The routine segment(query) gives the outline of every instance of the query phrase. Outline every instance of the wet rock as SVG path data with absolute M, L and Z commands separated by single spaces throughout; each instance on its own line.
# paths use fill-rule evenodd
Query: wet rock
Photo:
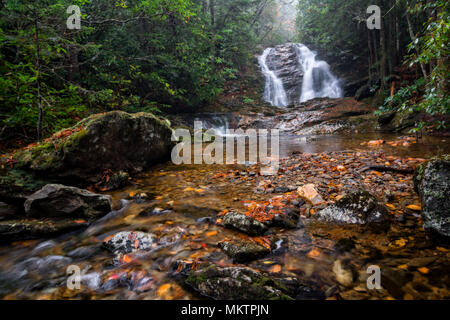
M 218 246 L 230 257 L 236 262 L 239 263 L 246 262 L 258 259 L 270 254 L 271 248 L 257 243 L 253 241 L 222 241 Z
M 230 212 L 224 216 L 223 221 L 223 225 L 226 227 L 233 228 L 240 231 L 252 236 L 256 236 L 264 234 L 268 229 L 264 224 L 252 218 L 245 215 L 234 212 Z
M 79 260 L 84 259 L 86 259 L 94 255 L 98 250 L 98 248 L 97 247 L 93 247 L 83 246 L 84 247 L 80 247 L 73 250 L 68 253 L 67 254 L 68 257 Z
M 21 271 L 25 270 L 27 273 L 31 273 L 46 274 L 49 276 L 61 275 L 61 274 L 65 273 L 65 268 L 72 263 L 72 259 L 70 258 L 58 255 L 51 255 L 42 258 L 36 257 L 29 258 L 21 262 L 16 265 L 16 270 Z
M 389 268 L 381 268 L 381 286 L 389 292 L 394 298 L 399 299 L 403 299 L 405 292 L 403 288 L 408 282 L 412 280 L 413 276 L 412 274 L 402 270 Z
M 301 223 L 299 223 L 300 217 L 300 212 L 298 209 L 290 208 L 286 208 L 282 214 L 276 214 L 273 219 L 271 223 L 271 226 L 275 226 L 283 228 L 293 229 L 297 228 L 301 226 Z
M 156 245 L 157 241 L 157 237 L 151 233 L 147 233 L 136 231 L 131 231 L 127 232 L 120 232 L 104 240 L 103 246 L 110 251 L 116 254 L 125 254 L 138 251 L 139 250 L 150 250 Z
M 55 184 L 49 184 L 27 198 L 24 205 L 25 211 L 29 216 L 38 217 L 46 217 L 85 218 L 89 219 L 103 216 L 112 210 L 111 206 L 112 200 L 110 196 L 95 194 L 87 190 Z
M 0 175 L 0 200 L 8 204 L 11 204 L 15 206 L 19 209 L 23 211 L 23 204 L 28 196 L 45 186 L 45 185 L 49 183 L 43 180 L 35 178 L 31 173 L 22 170 L 10 169 L 12 170 L 7 170 Z
M 161 215 L 172 213 L 174 211 L 158 207 L 154 207 L 156 208 L 148 208 L 143 210 L 139 215 L 141 217 L 147 217 Z
M 16 152 L 13 157 L 17 162 L 14 167 L 46 175 L 51 178 L 69 180 L 84 186 L 101 181 L 105 170 L 124 171 L 133 174 L 139 172 L 153 164 L 160 162 L 170 157 L 173 144 L 171 140 L 172 131 L 168 122 L 157 117 L 150 113 L 142 113 L 130 114 L 118 111 L 93 115 L 81 121 L 71 128 L 59 132 L 39 145 Z
M 101 183 L 97 186 L 103 191 L 110 191 L 120 189 L 126 186 L 130 183 L 130 177 L 128 173 L 124 171 L 120 171 L 112 174 L 103 180 L 105 181 Z
M 33 249 L 32 253 L 33 255 L 37 255 L 53 248 L 58 244 L 52 240 L 47 240 L 49 241 L 45 241 L 39 244 Z
M 314 185 L 312 184 L 308 184 L 298 188 L 297 191 L 300 197 L 314 205 L 318 205 L 320 203 L 324 202 L 323 198 L 321 196 L 317 191 Z
M 422 217 L 424 221 L 424 228 L 442 237 L 450 238 L 450 155 L 445 155 L 439 158 L 435 158 L 423 164 L 418 167 L 414 176 L 414 183 L 415 189 L 418 193 L 421 199 L 422 205 Z
M 91 290 L 98 290 L 102 284 L 102 282 L 101 275 L 98 273 L 88 273 L 90 274 L 85 274 L 80 276 L 80 281 L 83 286 L 85 286 Z
M 335 245 L 336 249 L 341 252 L 346 252 L 350 251 L 355 248 L 355 244 L 356 244 L 354 240 L 350 238 L 344 238 L 338 240 Z
M 13 219 L 19 215 L 19 211 L 18 210 L 15 206 L 0 202 L 0 221 L 3 220 L 8 220 Z
M 66 219 L 51 221 L 41 221 L 33 219 L 22 219 L 20 220 L 16 220 L 0 221 L 0 243 L 5 243 L 22 240 L 25 240 L 48 237 L 88 227 L 88 223 L 78 221 L 71 219 Z
M 354 191 L 348 194 L 338 201 L 333 205 L 322 210 L 317 213 L 318 218 L 328 222 L 365 225 L 366 224 L 382 224 L 387 221 L 388 213 L 387 209 L 383 205 L 378 202 L 377 198 L 370 194 L 370 192 L 358 190 L 359 191 Z
M 273 277 L 267 274 L 244 267 L 220 267 L 215 265 L 203 266 L 198 270 L 191 270 L 185 282 L 202 295 L 210 298 L 224 300 L 285 300 L 306 298 L 310 298 L 316 291 L 309 287 L 302 284 L 296 279 L 292 277 L 284 276 Z
M 352 285 L 355 279 L 356 275 L 356 274 L 353 268 L 347 260 L 336 260 L 333 266 L 333 272 L 337 281 L 342 285 L 346 287 L 348 287 Z

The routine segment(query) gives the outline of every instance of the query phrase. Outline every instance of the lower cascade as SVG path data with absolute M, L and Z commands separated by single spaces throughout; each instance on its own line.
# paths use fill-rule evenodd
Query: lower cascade
M 264 94 L 264 99 L 272 105 L 283 107 L 296 102 L 302 102 L 319 97 L 339 98 L 344 96 L 339 81 L 331 72 L 328 63 L 316 59 L 316 54 L 303 44 L 289 43 L 271 48 L 267 48 L 259 58 L 259 63 L 266 80 Z

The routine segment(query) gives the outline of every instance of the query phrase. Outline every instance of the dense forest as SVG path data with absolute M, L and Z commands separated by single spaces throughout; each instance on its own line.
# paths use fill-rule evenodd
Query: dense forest
M 431 113 L 444 113 L 449 111 L 448 85 L 449 63 L 449 5 L 447 1 L 375 1 L 382 9 L 381 30 L 369 30 L 366 26 L 368 1 L 342 1 L 306 0 L 297 2 L 297 25 L 280 25 L 280 4 L 273 0 L 241 0 L 215 1 L 211 0 L 97 1 L 40 1 L 2 0 L 0 4 L 0 63 L 1 139 L 20 137 L 32 140 L 72 124 L 84 116 L 92 113 L 111 110 L 140 111 L 192 110 L 215 99 L 223 90 L 225 81 L 235 78 L 255 62 L 255 57 L 264 46 L 289 41 L 297 41 L 310 45 L 328 59 L 339 62 L 345 68 L 363 70 L 357 75 L 368 81 L 368 89 L 374 92 L 380 89 L 389 97 L 381 108 L 419 108 Z M 65 22 L 74 11 L 66 12 L 69 5 L 78 5 L 81 10 L 81 29 L 68 29 Z M 288 10 L 296 8 L 295 1 Z

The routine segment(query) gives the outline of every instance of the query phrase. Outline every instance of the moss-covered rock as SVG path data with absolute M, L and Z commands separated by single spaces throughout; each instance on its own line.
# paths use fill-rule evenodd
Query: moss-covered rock
M 422 215 L 424 223 L 424 228 L 445 237 L 450 238 L 450 155 L 445 155 L 440 157 L 434 158 L 418 167 L 414 176 L 414 186 L 420 197 L 422 202 Z
M 23 149 L 14 154 L 15 167 L 45 175 L 52 178 L 65 179 L 72 179 L 82 184 L 98 182 L 106 170 L 119 171 L 125 171 L 131 173 L 136 173 L 153 164 L 160 162 L 169 158 L 173 144 L 171 140 L 172 131 L 168 122 L 148 113 L 129 114 L 121 111 L 116 111 L 101 114 L 93 115 L 81 121 L 71 128 L 59 132 L 40 144 Z
M 185 282 L 202 295 L 210 298 L 224 300 L 280 300 L 303 299 L 318 299 L 322 298 L 322 294 L 308 286 L 301 283 L 295 278 L 287 276 L 281 275 L 274 276 L 245 267 L 222 267 L 215 265 L 205 265 L 197 270 L 191 270 Z

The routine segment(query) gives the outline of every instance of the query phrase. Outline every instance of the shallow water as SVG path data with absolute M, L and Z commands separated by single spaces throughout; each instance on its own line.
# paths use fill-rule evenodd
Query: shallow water
M 33 240 L 0 246 L 0 296 L 10 299 L 83 299 L 193 299 L 200 298 L 190 290 L 178 284 L 168 276 L 173 261 L 203 259 L 221 264 L 232 264 L 231 260 L 217 247 L 217 243 L 225 239 L 246 238 L 242 234 L 220 227 L 213 222 L 216 214 L 224 209 L 245 210 L 245 200 L 264 200 L 274 195 L 254 193 L 255 179 L 242 179 L 241 175 L 225 179 L 215 179 L 220 174 L 229 175 L 233 172 L 252 172 L 257 168 L 241 165 L 175 165 L 169 163 L 158 166 L 134 179 L 131 185 L 112 194 L 116 210 L 84 230 L 68 234 L 52 239 Z M 295 230 L 276 230 L 281 239 L 277 248 L 267 257 L 248 264 L 256 269 L 270 271 L 275 266 L 281 266 L 281 271 L 312 281 L 324 291 L 336 290 L 336 281 L 331 270 L 336 259 L 350 259 L 358 272 L 363 273 L 367 262 L 373 261 L 391 268 L 402 265 L 401 261 L 426 256 L 437 257 L 437 265 L 428 276 L 413 270 L 407 270 L 415 278 L 406 285 L 421 284 L 423 288 L 411 289 L 411 298 L 448 298 L 448 249 L 429 243 L 424 232 L 418 227 L 411 228 L 412 223 L 419 225 L 421 217 L 417 214 L 410 214 L 405 225 L 401 224 L 387 234 L 363 232 L 357 228 L 332 227 L 318 223 L 305 221 L 306 227 Z M 281 136 L 280 141 L 280 158 L 286 157 L 294 152 L 314 153 L 349 150 L 382 150 L 388 155 L 416 158 L 426 158 L 450 151 L 450 145 L 444 138 L 426 137 L 408 147 L 383 145 L 379 147 L 367 147 L 363 142 L 381 139 L 389 141 L 398 139 L 396 135 L 358 135 L 350 136 L 319 136 L 315 137 Z M 134 256 L 126 263 L 119 265 L 113 263 L 113 255 L 100 247 L 102 240 L 119 231 L 137 231 L 153 232 L 163 245 L 143 256 Z M 350 299 L 384 298 L 391 297 L 392 292 L 369 292 L 360 285 L 342 292 L 341 296 Z M 67 268 L 70 264 L 78 266 L 85 274 L 80 291 L 67 289 Z M 358 239 L 355 253 L 337 251 L 335 246 L 337 241 L 343 238 Z M 127 278 L 127 284 L 112 290 L 106 290 L 99 288 L 109 279 L 122 276 Z M 138 193 L 145 193 L 149 200 L 138 203 L 126 199 Z M 394 247 L 390 244 L 402 238 L 407 238 L 408 246 Z M 142 211 L 155 208 L 158 213 L 152 216 L 139 216 Z

